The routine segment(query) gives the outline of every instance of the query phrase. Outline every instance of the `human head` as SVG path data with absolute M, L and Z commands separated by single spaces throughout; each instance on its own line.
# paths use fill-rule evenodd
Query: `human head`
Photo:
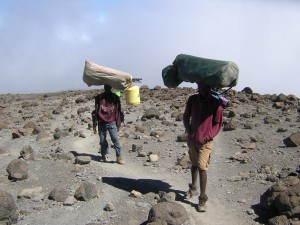
M 104 90 L 107 91 L 111 91 L 112 87 L 109 85 L 105 84 L 104 86 Z
M 200 95 L 204 96 L 208 96 L 206 95 L 210 94 L 211 90 L 211 86 L 209 85 L 208 85 L 201 83 L 197 83 L 198 87 L 198 91 Z

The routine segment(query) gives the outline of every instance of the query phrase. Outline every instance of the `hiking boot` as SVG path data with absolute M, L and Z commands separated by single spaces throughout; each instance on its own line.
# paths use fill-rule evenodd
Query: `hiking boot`
M 191 185 L 193 184 L 189 183 L 189 189 L 185 194 L 185 198 L 191 198 L 196 195 L 198 195 L 197 186 L 195 185 Z
M 121 156 L 117 156 L 116 163 L 121 164 L 119 165 L 124 165 L 125 163 L 125 162 L 122 158 Z
M 107 162 L 108 160 L 108 156 L 106 155 L 102 155 L 101 159 L 102 159 L 103 162 Z
M 206 194 L 201 194 L 199 197 L 199 202 L 197 206 L 197 211 L 200 212 L 206 212 L 207 210 L 206 201 L 207 203 L 208 197 Z

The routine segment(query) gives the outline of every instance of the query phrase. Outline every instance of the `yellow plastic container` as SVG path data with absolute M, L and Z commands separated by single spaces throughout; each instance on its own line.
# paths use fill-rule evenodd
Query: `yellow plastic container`
M 128 105 L 136 105 L 140 104 L 140 100 L 139 87 L 137 86 L 133 86 L 129 88 L 128 87 L 125 91 L 125 95 L 126 103 Z

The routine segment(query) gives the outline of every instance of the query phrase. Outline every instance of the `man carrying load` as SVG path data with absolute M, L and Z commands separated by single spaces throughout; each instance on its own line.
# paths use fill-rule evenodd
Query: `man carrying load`
M 96 135 L 96 128 L 98 124 L 99 135 L 100 139 L 100 151 L 103 161 L 106 162 L 109 149 L 109 146 L 107 140 L 107 130 L 109 133 L 112 141 L 114 145 L 114 148 L 116 152 L 116 162 L 121 165 L 125 164 L 125 163 L 121 156 L 121 148 L 118 136 L 118 131 L 121 126 L 121 105 L 120 98 L 116 94 L 111 91 L 112 87 L 109 85 L 104 85 L 104 93 L 100 94 L 95 97 L 95 109 L 92 113 L 93 123 L 93 130 Z
M 200 190 L 199 202 L 197 206 L 197 211 L 202 212 L 206 212 L 206 202 L 209 198 L 206 194 L 207 174 L 208 167 L 213 144 L 213 138 L 220 132 L 222 125 L 222 116 L 223 110 L 220 101 L 213 97 L 211 93 L 211 86 L 198 83 L 198 94 L 192 95 L 188 99 L 183 117 L 184 126 L 188 134 L 188 139 L 189 155 L 192 165 L 191 170 L 192 182 L 189 186 L 189 189 L 186 194 L 186 197 L 190 198 L 197 193 L 197 186 L 198 174 L 199 172 Z

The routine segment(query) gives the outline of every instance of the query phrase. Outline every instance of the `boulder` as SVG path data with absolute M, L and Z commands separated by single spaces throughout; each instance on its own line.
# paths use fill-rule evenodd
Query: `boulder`
M 23 180 L 28 178 L 28 166 L 26 162 L 22 159 L 15 159 L 7 166 L 6 171 L 7 171 L 9 175 L 9 179 L 16 180 Z
M 148 216 L 148 222 L 157 222 L 159 221 L 163 223 L 157 223 L 160 224 L 165 224 L 180 225 L 185 223 L 188 219 L 188 214 L 186 210 L 183 206 L 178 203 L 174 202 L 162 202 L 153 206 L 150 210 Z
M 289 176 L 285 178 L 280 180 L 276 184 L 272 186 L 261 196 L 260 200 L 260 204 L 261 208 L 265 211 L 270 218 L 277 216 L 284 215 L 288 218 L 300 218 L 300 179 L 294 176 Z
M 285 216 L 284 215 L 280 216 L 274 217 L 268 220 L 268 225 L 290 225 L 288 218 Z
M 0 223 L 3 222 L 7 224 L 9 224 L 16 223 L 17 221 L 16 211 L 17 209 L 13 196 L 9 193 L 5 191 L 1 191 L 0 189 Z
M 69 195 L 68 191 L 61 187 L 57 187 L 53 189 L 49 194 L 48 199 L 53 200 L 59 202 L 64 202 L 69 196 Z
M 76 191 L 74 196 L 77 200 L 84 201 L 88 201 L 92 199 L 98 195 L 98 191 L 96 185 L 90 182 L 86 181 L 84 181 L 79 187 Z
M 287 138 L 283 140 L 283 141 L 287 148 L 288 147 L 296 147 L 300 146 L 300 132 L 297 132 L 291 135 Z
M 158 119 L 160 115 L 160 113 L 157 108 L 151 107 L 153 108 L 151 108 L 145 111 L 147 112 L 141 117 L 143 118 L 150 119 L 154 118 Z

